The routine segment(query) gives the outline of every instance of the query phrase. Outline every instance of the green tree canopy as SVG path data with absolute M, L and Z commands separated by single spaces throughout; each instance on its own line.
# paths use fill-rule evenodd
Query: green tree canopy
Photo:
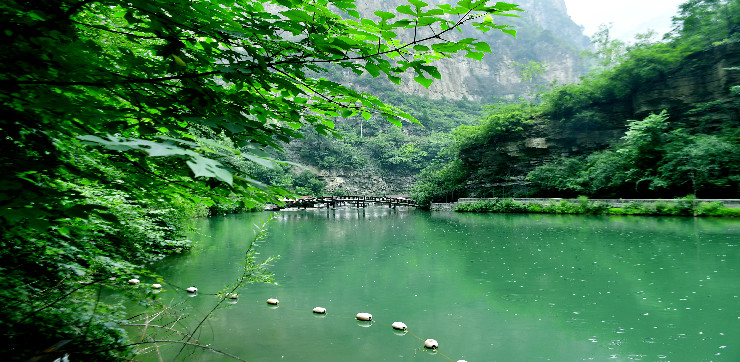
M 494 23 L 492 16 L 513 16 L 518 6 L 501 2 L 461 0 L 453 4 L 432 5 L 414 0 L 392 12 L 380 11 L 362 19 L 353 0 L 190 1 L 104 0 L 11 0 L 0 3 L 3 51 L 0 55 L 0 121 L 3 175 L 0 181 L 0 297 L 6 307 L 0 315 L 3 354 L 26 360 L 34 350 L 46 348 L 61 339 L 72 339 L 78 354 L 75 360 L 115 358 L 125 340 L 110 313 L 102 312 L 89 285 L 119 285 L 133 274 L 147 275 L 138 265 L 187 246 L 180 221 L 218 203 L 232 210 L 285 196 L 283 189 L 258 181 L 275 179 L 284 185 L 281 172 L 267 173 L 263 167 L 275 165 L 268 152 L 301 135 L 302 128 L 312 128 L 320 134 L 334 134 L 334 118 L 379 115 L 396 125 L 417 121 L 407 113 L 374 97 L 320 77 L 329 65 L 401 83 L 401 73 L 411 72 L 415 81 L 427 86 L 441 76 L 431 61 L 460 52 L 476 60 L 492 50 L 486 43 L 456 35 L 465 23 L 485 32 L 494 29 L 514 35 L 514 30 Z M 302 187 L 320 193 L 321 184 L 304 174 Z
M 5 128 L 11 138 L 27 147 L 44 148 L 42 144 L 32 145 L 23 135 L 35 134 L 44 142 L 74 138 L 115 151 L 141 151 L 133 153 L 154 157 L 171 156 L 184 160 L 194 177 L 214 178 L 233 186 L 235 169 L 228 159 L 236 155 L 261 163 L 266 156 L 259 149 L 266 147 L 280 149 L 280 143 L 300 136 L 298 129 L 308 124 L 322 134 L 333 133 L 332 117 L 379 114 L 394 124 L 417 121 L 406 112 L 386 104 L 369 94 L 358 92 L 329 80 L 310 76 L 331 64 L 376 77 L 382 74 L 397 84 L 401 82 L 400 74 L 409 71 L 415 74 L 414 80 L 426 86 L 441 75 L 430 62 L 458 51 L 479 60 L 491 47 L 472 38 L 449 40 L 449 33 L 467 22 L 484 32 L 495 28 L 513 34 L 513 30 L 494 24 L 491 15 L 509 15 L 518 8 L 512 4 L 462 0 L 454 5 L 431 5 L 415 0 L 396 9 L 396 13 L 377 11 L 374 18 L 361 19 L 353 1 L 344 0 L 307 2 L 302 0 L 193 2 L 189 1 L 84 1 L 6 2 L 3 7 L 7 51 L 2 54 L 4 91 L 1 95 L 7 122 L 18 130 Z M 234 147 L 217 147 L 199 142 L 191 127 L 205 127 L 234 140 Z M 271 190 L 241 174 L 238 179 L 259 198 L 268 199 Z

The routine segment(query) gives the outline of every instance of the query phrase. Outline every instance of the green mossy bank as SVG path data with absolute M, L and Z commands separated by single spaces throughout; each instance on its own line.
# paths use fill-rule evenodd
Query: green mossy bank
M 692 197 L 670 200 L 593 200 L 583 197 L 575 200 L 549 199 L 489 199 L 472 202 L 458 203 L 453 210 L 457 212 L 484 213 L 534 213 L 557 214 L 608 215 L 678 216 L 729 217 L 740 217 L 740 208 L 725 207 L 722 201 L 714 201 L 698 200 Z M 619 203 L 619 207 L 614 206 Z

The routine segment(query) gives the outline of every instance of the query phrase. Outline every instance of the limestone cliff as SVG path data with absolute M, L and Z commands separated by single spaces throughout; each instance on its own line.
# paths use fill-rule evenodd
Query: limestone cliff
M 429 89 L 413 81 L 411 72 L 405 75 L 404 85 L 396 90 L 406 93 L 425 96 L 435 99 L 466 99 L 478 101 L 490 102 L 495 98 L 515 99 L 534 91 L 538 85 L 548 84 L 554 81 L 562 84 L 575 82 L 585 71 L 579 55 L 589 45 L 589 39 L 582 34 L 582 29 L 571 20 L 567 14 L 564 0 L 521 0 L 512 2 L 517 4 L 525 11 L 520 13 L 521 18 L 501 17 L 493 18 L 496 23 L 513 25 L 518 33 L 516 39 L 509 35 L 495 31 L 482 34 L 467 28 L 462 34 L 456 33 L 451 37 L 475 37 L 489 43 L 494 54 L 487 54 L 481 62 L 460 55 L 450 59 L 442 59 L 436 63 L 442 75 L 442 80 L 436 80 Z M 407 3 L 402 0 L 359 0 L 357 4 L 361 15 L 372 17 L 375 10 L 393 11 L 397 6 Z M 547 69 L 537 81 L 524 81 L 516 64 L 534 61 L 544 64 Z M 346 71 L 343 78 L 344 83 L 377 93 L 378 87 L 366 82 L 358 82 L 352 72 Z M 376 78 L 371 82 L 387 84 L 387 80 Z M 450 3 L 453 1 L 437 0 L 428 3 Z
M 729 102 L 729 91 L 731 86 L 740 85 L 740 71 L 729 69 L 731 68 L 740 67 L 740 42 L 730 42 L 712 48 L 706 51 L 695 54 L 685 61 L 681 68 L 665 76 L 660 82 L 645 85 L 637 91 L 630 101 L 633 114 L 638 117 L 643 117 L 652 112 L 658 112 L 663 109 L 668 109 L 674 114 L 683 114 L 696 104 L 711 101 Z M 740 118 L 739 114 L 734 114 L 735 119 Z M 733 115 L 726 115 L 726 117 L 733 117 Z
M 476 167 L 475 179 L 470 181 L 472 188 L 485 189 L 494 186 L 500 186 L 525 188 L 524 176 L 534 168 L 560 157 L 589 153 L 618 142 L 626 129 L 626 121 L 632 119 L 642 119 L 651 113 L 658 113 L 664 109 L 668 111 L 672 120 L 691 121 L 692 117 L 705 117 L 710 111 L 712 117 L 733 122 L 740 122 L 740 109 L 736 106 L 738 99 L 731 92 L 731 86 L 740 85 L 740 71 L 736 70 L 740 65 L 740 42 L 730 42 L 693 54 L 674 70 L 662 75 L 658 80 L 646 83 L 634 91 L 630 97 L 606 103 L 591 105 L 591 116 L 602 120 L 597 127 L 562 127 L 551 121 L 538 122 L 528 125 L 524 131 L 501 142 L 484 143 L 466 151 L 463 160 L 467 165 L 486 165 Z M 690 111 L 700 105 L 709 102 L 715 106 L 712 110 L 699 114 Z
M 351 195 L 376 195 L 407 194 L 409 190 L 415 182 L 415 176 L 386 175 L 382 175 L 374 169 L 352 170 L 332 169 L 334 170 L 321 170 L 318 174 L 320 179 L 326 182 L 326 191 L 331 194 L 340 190 L 345 193 Z
M 430 99 L 465 100 L 490 104 L 502 98 L 511 100 L 529 96 L 542 87 L 556 80 L 559 84 L 576 82 L 586 71 L 580 55 L 589 44 L 580 27 L 573 22 L 567 14 L 564 0 L 511 0 L 524 10 L 519 17 L 493 17 L 496 23 L 513 25 L 517 31 L 517 38 L 498 31 L 481 33 L 471 28 L 464 29 L 462 34 L 451 32 L 458 37 L 473 37 L 488 42 L 493 52 L 485 56 L 481 62 L 460 55 L 453 58 L 440 60 L 435 64 L 442 75 L 442 80 L 436 80 L 428 89 L 413 81 L 411 71 L 404 76 L 402 86 L 396 86 L 383 77 L 373 78 L 368 75 L 359 78 L 352 72 L 334 68 L 325 76 L 341 82 L 353 88 L 375 94 L 383 98 L 386 92 L 398 92 L 426 97 Z M 364 170 L 316 169 L 316 173 L 327 184 L 326 191 L 330 193 L 339 190 L 350 193 L 367 194 L 406 194 L 415 181 L 414 175 L 394 176 L 392 172 L 379 170 L 371 160 Z M 408 3 L 404 0 L 357 0 L 358 10 L 365 17 L 374 17 L 373 12 L 377 10 L 392 11 L 399 6 Z M 519 64 L 528 64 L 531 60 L 545 65 L 545 72 L 534 79 L 524 81 Z M 301 147 L 312 147 L 304 143 L 294 141 L 288 149 L 289 153 L 298 154 Z M 450 3 L 457 0 L 430 0 L 430 4 Z M 306 164 L 305 159 L 291 158 L 299 163 Z

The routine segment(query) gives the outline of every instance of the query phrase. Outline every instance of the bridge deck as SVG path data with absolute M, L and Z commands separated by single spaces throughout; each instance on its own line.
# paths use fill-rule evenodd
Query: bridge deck
M 376 204 L 387 205 L 392 208 L 399 206 L 418 207 L 412 200 L 406 198 L 382 196 L 322 196 L 320 197 L 305 197 L 293 200 L 294 199 L 281 200 L 285 205 L 274 205 L 270 210 L 278 210 L 291 207 L 306 208 L 334 208 L 343 205 L 347 205 L 357 207 L 365 207 L 369 204 Z

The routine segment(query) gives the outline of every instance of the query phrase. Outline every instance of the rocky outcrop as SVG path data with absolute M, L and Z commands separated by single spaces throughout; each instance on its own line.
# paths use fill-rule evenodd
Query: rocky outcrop
M 683 114 L 697 104 L 711 101 L 730 102 L 730 87 L 740 84 L 740 70 L 733 70 L 729 68 L 740 67 L 740 43 L 732 42 L 716 46 L 706 51 L 697 53 L 687 59 L 681 68 L 664 76 L 661 81 L 648 84 L 639 89 L 632 98 L 633 113 L 638 117 L 643 117 L 651 113 L 659 112 L 663 109 L 668 109 L 671 114 Z M 733 117 L 729 114 L 724 116 Z M 736 113 L 735 117 L 740 118 Z
M 671 119 L 685 121 L 694 117 L 707 116 L 689 111 L 704 103 L 712 102 L 715 107 L 711 110 L 713 118 L 740 122 L 740 109 L 737 105 L 739 98 L 731 93 L 731 87 L 740 85 L 740 70 L 732 69 L 740 67 L 740 42 L 722 44 L 690 56 L 680 67 L 654 81 L 648 82 L 634 92 L 632 97 L 606 104 L 594 104 L 591 110 L 593 117 L 604 119 L 597 127 L 553 127 L 552 122 L 531 124 L 518 136 L 499 142 L 491 142 L 466 151 L 464 162 L 469 165 L 487 165 L 479 169 L 471 183 L 483 188 L 497 185 L 524 186 L 524 176 L 534 168 L 561 157 L 588 153 L 605 148 L 619 141 L 626 129 L 627 120 L 644 118 L 651 113 L 658 113 L 665 109 L 671 115 Z
M 325 189 L 327 194 L 335 194 L 339 191 L 348 195 L 389 195 L 406 194 L 416 180 L 414 176 L 381 175 L 377 172 L 368 169 L 364 170 L 353 171 L 343 170 L 323 170 L 318 173 L 318 178 L 326 183 Z

